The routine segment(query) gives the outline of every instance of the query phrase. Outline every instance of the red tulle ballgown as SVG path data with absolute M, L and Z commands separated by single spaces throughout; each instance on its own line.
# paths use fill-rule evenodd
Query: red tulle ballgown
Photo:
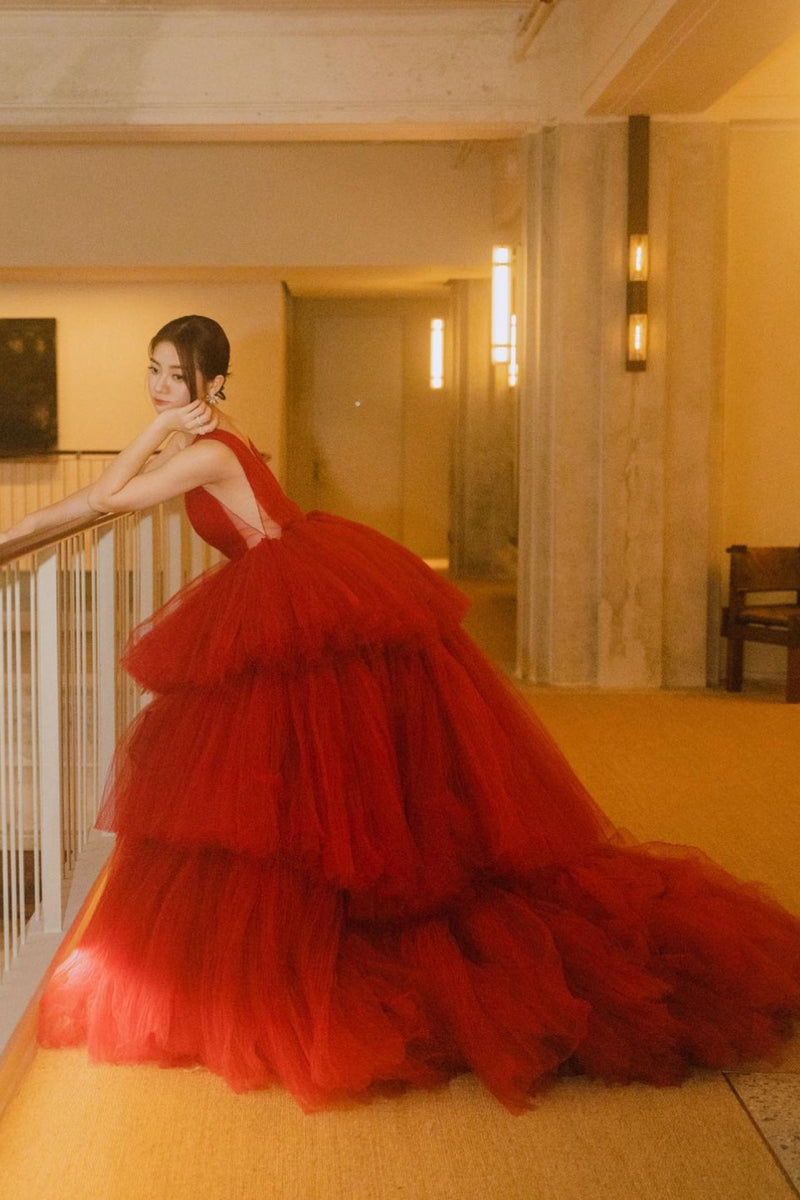
M 675 1082 L 694 1065 L 727 1066 L 772 1054 L 800 1011 L 800 924 L 757 887 L 736 881 L 694 849 L 635 844 L 612 828 L 516 693 L 460 629 L 465 597 L 401 546 L 358 524 L 316 511 L 305 515 L 285 495 L 255 452 L 230 433 L 213 432 L 240 461 L 273 537 L 248 526 L 201 487 L 185 497 L 196 530 L 230 559 L 191 584 L 135 634 L 124 665 L 153 696 L 119 746 L 97 825 L 118 834 L 105 890 L 79 944 L 51 977 L 40 1009 L 40 1041 L 49 1046 L 83 1044 L 97 1060 L 207 1066 L 240 1091 L 280 1081 L 308 1112 L 354 1094 L 368 1095 L 407 1084 L 431 1086 L 471 1069 L 511 1111 L 521 1111 L 537 1085 L 560 1070 L 620 1081 Z

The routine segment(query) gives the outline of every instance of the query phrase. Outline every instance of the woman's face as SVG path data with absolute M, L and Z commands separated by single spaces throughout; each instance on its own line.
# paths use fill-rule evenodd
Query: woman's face
M 190 391 L 182 369 L 176 348 L 170 342 L 160 342 L 153 349 L 148 369 L 148 389 L 151 400 L 157 411 L 162 411 L 166 408 L 183 406 L 190 403 L 191 399 Z M 201 375 L 198 371 L 198 395 L 202 396 L 204 392 Z

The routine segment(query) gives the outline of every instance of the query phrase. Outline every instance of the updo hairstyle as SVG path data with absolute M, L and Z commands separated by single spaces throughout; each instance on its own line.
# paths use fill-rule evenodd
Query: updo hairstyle
M 229 372 L 230 346 L 228 338 L 221 326 L 211 318 L 198 315 L 189 315 L 172 320 L 160 329 L 151 340 L 148 351 L 152 355 L 156 346 L 161 342 L 171 343 L 176 349 L 192 402 L 198 398 L 196 373 L 198 369 L 204 380 L 211 380 L 220 375 L 227 378 Z M 215 395 L 220 399 L 225 399 L 224 389 L 220 387 Z

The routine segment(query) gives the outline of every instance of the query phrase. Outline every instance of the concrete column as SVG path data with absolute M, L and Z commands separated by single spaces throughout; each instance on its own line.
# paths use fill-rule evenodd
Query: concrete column
M 701 685 L 718 680 L 722 546 L 722 426 L 728 148 L 728 126 L 716 124 L 654 124 L 651 214 L 654 245 L 662 240 L 667 249 L 664 295 L 658 297 L 661 321 L 668 334 L 665 355 L 664 590 L 663 683 L 669 686 Z
M 600 510 L 600 580 L 598 672 L 593 682 L 606 687 L 659 686 L 662 681 L 664 390 L 663 327 L 654 300 L 650 297 L 650 347 L 646 372 L 625 371 L 626 341 L 625 284 L 627 269 L 627 134 L 625 122 L 605 127 L 602 134 L 607 146 L 606 168 L 609 174 L 596 185 L 606 198 L 607 213 L 603 289 L 600 299 L 604 334 L 600 357 L 601 375 L 596 384 L 602 395 L 603 423 Z M 650 293 L 658 291 L 655 270 L 651 267 Z
M 624 368 L 626 240 L 626 130 L 623 122 L 547 129 L 529 139 L 527 215 L 525 225 L 525 365 L 520 418 L 520 674 L 542 682 L 625 687 L 704 684 L 710 615 L 718 602 L 707 586 L 718 513 L 723 216 L 726 169 L 723 133 L 713 125 L 654 125 L 651 158 L 650 354 L 646 373 L 627 373 Z

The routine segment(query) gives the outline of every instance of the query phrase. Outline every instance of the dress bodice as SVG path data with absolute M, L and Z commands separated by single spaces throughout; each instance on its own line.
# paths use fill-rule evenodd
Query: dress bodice
M 203 437 L 218 439 L 233 450 L 245 474 L 261 516 L 262 528 L 250 524 L 202 486 L 193 489 L 185 494 L 185 506 L 188 519 L 199 536 L 230 559 L 238 558 L 266 538 L 280 537 L 283 529 L 304 517 L 302 509 L 286 496 L 277 480 L 252 443 L 246 444 L 237 436 L 225 430 L 217 429 Z

